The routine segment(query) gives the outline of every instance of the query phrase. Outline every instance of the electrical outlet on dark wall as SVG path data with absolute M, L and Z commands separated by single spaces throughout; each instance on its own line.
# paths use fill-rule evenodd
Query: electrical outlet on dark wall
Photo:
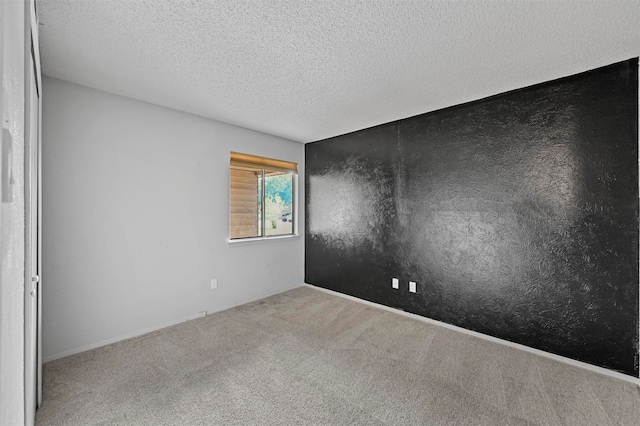
M 305 276 L 308 283 L 637 377 L 638 311 L 638 58 L 592 71 L 306 145 L 306 249 Z M 409 293 L 408 281 L 418 282 L 418 293 Z M 392 289 L 392 276 L 405 285 Z

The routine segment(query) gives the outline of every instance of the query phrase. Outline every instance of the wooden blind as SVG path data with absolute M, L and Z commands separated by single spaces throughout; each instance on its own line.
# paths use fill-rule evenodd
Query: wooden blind
M 234 168 L 251 170 L 252 169 L 265 169 L 270 171 L 289 172 L 298 173 L 297 163 L 281 160 L 247 154 L 245 154 L 234 152 L 230 152 L 230 165 Z
M 259 205 L 258 201 L 259 185 L 259 176 L 255 171 L 230 168 L 230 238 L 242 238 L 259 236 L 258 228 L 259 214 Z

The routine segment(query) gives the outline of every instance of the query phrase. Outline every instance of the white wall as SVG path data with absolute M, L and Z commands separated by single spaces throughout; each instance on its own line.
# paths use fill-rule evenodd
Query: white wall
M 24 423 L 24 299 L 23 295 L 24 271 L 24 101 L 25 5 L 23 1 L 0 1 L 1 60 L 2 100 L 2 126 L 10 131 L 12 143 L 12 157 L 14 184 L 11 190 L 14 200 L 10 203 L 2 203 L 0 215 L 0 261 L 1 265 L 0 282 L 0 425 L 19 425 Z
M 202 311 L 213 312 L 300 286 L 304 279 L 304 237 L 228 245 L 229 154 L 231 150 L 298 162 L 300 167 L 298 200 L 304 200 L 304 146 L 298 143 L 46 77 L 43 92 L 43 346 L 45 361 L 53 359 L 179 322 Z M 220 288 L 210 291 L 211 278 L 218 278 Z M 299 219 L 304 224 L 302 204 Z

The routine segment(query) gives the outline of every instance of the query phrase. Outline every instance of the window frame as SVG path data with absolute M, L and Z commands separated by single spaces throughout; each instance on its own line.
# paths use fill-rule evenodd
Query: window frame
M 299 237 L 298 230 L 298 199 L 297 195 L 298 181 L 298 167 L 297 163 L 288 161 L 275 159 L 248 154 L 236 153 L 238 152 L 230 152 L 229 175 L 229 230 L 228 243 L 232 244 L 244 242 L 268 240 L 275 240 Z M 257 178 L 259 183 L 257 196 L 259 201 L 258 208 L 259 223 L 258 236 L 232 237 L 232 215 L 231 194 L 232 188 L 231 171 L 235 169 L 238 170 L 247 170 L 251 169 L 256 170 Z M 283 234 L 267 235 L 266 228 L 267 217 L 266 212 L 266 181 L 269 173 L 281 173 L 290 175 L 291 179 L 291 232 Z

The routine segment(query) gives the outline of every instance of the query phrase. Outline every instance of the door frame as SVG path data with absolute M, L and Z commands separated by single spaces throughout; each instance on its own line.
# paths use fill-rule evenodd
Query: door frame
M 26 0 L 25 5 L 25 50 L 24 89 L 25 93 L 24 154 L 25 236 L 24 304 L 24 378 L 25 424 L 34 425 L 36 408 L 40 406 L 42 398 L 41 331 L 41 298 L 40 284 L 41 258 L 41 196 L 40 192 L 41 174 L 41 101 L 42 83 L 40 65 L 37 18 L 35 0 Z

